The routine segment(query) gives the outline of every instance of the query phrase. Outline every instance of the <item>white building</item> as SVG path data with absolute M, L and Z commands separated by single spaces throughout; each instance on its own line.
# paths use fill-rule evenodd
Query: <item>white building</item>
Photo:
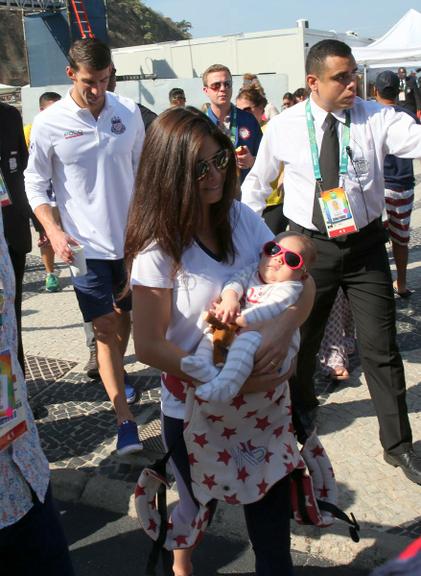
M 159 113 L 168 107 L 168 94 L 171 88 L 178 87 L 185 89 L 188 104 L 199 107 L 207 100 L 202 91 L 201 75 L 208 66 L 215 63 L 220 63 L 229 67 L 233 75 L 235 96 L 242 83 L 242 75 L 247 72 L 258 74 L 269 101 L 280 107 L 283 94 L 305 86 L 305 59 L 309 48 L 318 41 L 328 38 L 336 38 L 345 42 L 352 46 L 365 46 L 373 40 L 366 38 L 361 38 L 351 32 L 343 33 L 310 29 L 307 20 L 298 20 L 296 27 L 271 31 L 202 38 L 128 47 L 113 50 L 113 58 L 117 71 L 117 92 L 130 97 Z M 68 86 L 56 86 L 52 87 L 34 88 L 25 87 L 22 91 L 23 110 L 25 122 L 29 122 L 37 110 L 37 99 L 42 92 L 48 89 L 63 93 L 67 90 Z
M 142 80 L 139 95 L 141 102 L 159 112 L 168 106 L 168 91 L 176 86 L 184 89 L 189 104 L 198 106 L 206 100 L 202 93 L 201 75 L 206 68 L 215 63 L 221 63 L 229 67 L 234 78 L 234 96 L 242 83 L 242 75 L 247 72 L 258 74 L 269 100 L 279 107 L 284 93 L 305 86 L 305 59 L 309 48 L 318 41 L 328 38 L 336 38 L 345 42 L 352 46 L 365 46 L 373 40 L 366 38 L 360 38 L 352 32 L 342 33 L 310 29 L 307 20 L 298 20 L 296 27 L 286 29 L 175 41 L 123 48 L 112 50 L 118 77 L 128 78 L 134 76 Z

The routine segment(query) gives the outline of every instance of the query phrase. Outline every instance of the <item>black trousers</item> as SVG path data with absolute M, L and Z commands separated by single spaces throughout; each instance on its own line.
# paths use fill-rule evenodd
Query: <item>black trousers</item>
M 283 203 L 275 205 L 267 206 L 263 211 L 262 215 L 264 219 L 266 224 L 275 235 L 285 231 L 289 223 L 288 219 L 283 213 Z
M 335 241 L 291 223 L 291 229 L 299 231 L 312 237 L 318 251 L 316 263 L 310 270 L 317 287 L 315 303 L 311 315 L 301 329 L 301 345 L 298 357 L 296 377 L 292 381 L 292 397 L 295 404 L 306 411 L 318 405 L 314 390 L 313 377 L 318 352 L 327 320 L 339 287 L 342 287 L 349 300 L 357 330 L 357 339 L 363 369 L 380 426 L 380 440 L 385 451 L 397 454 L 405 452 L 413 445 L 406 403 L 405 379 L 402 361 L 396 342 L 396 317 L 391 275 L 385 245 L 385 232 L 380 221 L 376 220 L 355 234 L 349 235 L 345 241 Z
M 22 328 L 21 317 L 23 281 L 26 259 L 26 253 L 17 252 L 9 245 L 9 253 L 14 271 L 15 277 L 15 310 L 17 326 L 18 344 L 18 359 L 24 375 L 25 375 L 24 357 L 22 341 Z
M 74 576 L 74 571 L 72 565 L 66 540 L 58 513 L 54 504 L 50 487 L 49 487 L 43 504 L 33 493 L 34 505 L 24 517 L 14 524 L 0 530 L 0 551 L 2 574 L 9 574 L 15 576 Z

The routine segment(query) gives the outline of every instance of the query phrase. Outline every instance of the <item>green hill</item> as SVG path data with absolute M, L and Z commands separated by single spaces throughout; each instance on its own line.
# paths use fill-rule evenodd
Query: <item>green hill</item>
M 180 40 L 190 37 L 189 30 L 190 24 L 183 20 L 176 22 L 156 12 L 137 0 L 109 0 L 107 4 L 109 37 L 111 47 L 116 48 L 174 40 Z M 21 11 L 4 8 L 0 8 L 0 52 L 2 56 L 0 60 L 0 84 L 23 85 L 28 83 L 28 78 Z

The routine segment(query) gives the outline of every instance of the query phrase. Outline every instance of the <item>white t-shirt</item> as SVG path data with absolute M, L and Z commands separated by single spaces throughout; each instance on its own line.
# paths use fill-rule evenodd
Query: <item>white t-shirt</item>
M 203 319 L 203 312 L 209 309 L 213 301 L 219 297 L 222 287 L 235 273 L 257 260 L 264 243 L 272 239 L 273 235 L 262 219 L 246 206 L 238 202 L 234 202 L 231 212 L 234 245 L 236 253 L 234 263 L 220 262 L 196 241 L 182 255 L 182 267 L 173 279 L 172 269 L 172 260 L 154 243 L 137 255 L 133 263 L 131 275 L 131 284 L 157 288 L 171 288 L 173 292 L 172 318 L 166 335 L 167 339 L 189 353 L 193 353 L 202 337 L 205 326 Z M 161 402 L 163 413 L 168 416 L 183 419 L 185 410 L 184 403 L 176 398 L 163 386 Z

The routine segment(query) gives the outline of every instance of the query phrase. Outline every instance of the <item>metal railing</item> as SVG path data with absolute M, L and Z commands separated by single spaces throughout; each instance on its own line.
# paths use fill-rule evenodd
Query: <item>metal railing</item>
M 43 11 L 53 10 L 65 8 L 67 5 L 67 1 L 53 0 L 41 0 L 37 1 L 33 0 L 0 0 L 0 7 L 8 7 L 12 9 L 17 9 L 16 8 L 25 10 L 38 11 L 38 10 Z

